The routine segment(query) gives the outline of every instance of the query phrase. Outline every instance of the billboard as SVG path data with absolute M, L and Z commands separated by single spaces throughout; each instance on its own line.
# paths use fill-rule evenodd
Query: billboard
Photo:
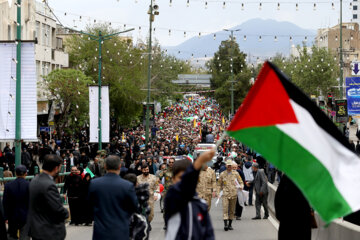
M 89 99 L 90 131 L 90 142 L 95 143 L 99 142 L 98 141 L 98 96 L 99 90 L 98 86 L 89 86 Z M 101 119 L 102 133 L 101 131 L 102 139 L 102 143 L 106 143 L 110 142 L 110 120 L 109 107 L 110 109 L 109 102 L 109 86 L 101 86 Z
M 17 48 L 15 43 L 0 43 L 0 141 L 14 140 L 15 138 L 16 99 L 16 48 Z M 22 43 L 21 54 L 21 139 L 30 141 L 37 139 L 37 82 L 36 73 L 35 50 L 35 43 Z
M 346 92 L 348 111 L 348 115 L 352 115 L 350 116 L 356 115 L 360 115 L 360 77 L 347 77 L 346 80 Z
M 347 100 L 335 100 L 335 104 L 336 120 L 338 122 L 347 122 L 348 115 L 347 108 Z

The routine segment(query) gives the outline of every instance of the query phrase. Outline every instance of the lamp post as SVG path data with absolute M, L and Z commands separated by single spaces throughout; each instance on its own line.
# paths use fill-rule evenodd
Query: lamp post
M 15 127 L 16 125 L 15 134 L 15 166 L 17 166 L 21 164 L 21 46 L 22 42 L 21 35 L 21 0 L 17 0 L 16 7 L 17 5 L 17 36 L 15 42 L 17 44 L 16 57 L 17 60 L 16 65 L 16 108 Z
M 340 26 L 339 24 L 340 32 L 340 50 L 339 48 L 340 56 L 340 89 L 340 99 L 343 99 L 343 55 L 342 36 L 343 38 L 342 34 L 343 30 L 342 32 L 342 0 L 340 0 Z
M 149 127 L 150 115 L 149 111 L 150 97 L 151 76 L 151 72 L 152 48 L 152 23 L 154 20 L 154 15 L 159 15 L 158 9 L 159 9 L 158 5 L 153 5 L 153 0 L 151 0 L 148 12 L 149 16 L 149 33 L 148 52 L 148 73 L 147 77 L 148 83 L 147 82 L 148 87 L 147 92 L 146 113 L 146 121 L 145 140 L 145 146 L 147 146 L 149 141 Z
M 98 58 L 99 56 L 98 65 L 99 70 L 98 75 L 98 150 L 102 150 L 102 128 L 101 121 L 102 123 L 101 116 L 101 94 L 102 78 L 101 80 L 102 74 L 102 44 L 107 40 L 111 39 L 112 36 L 114 36 L 134 30 L 134 28 L 127 30 L 107 35 L 102 35 L 101 31 L 99 31 L 97 36 L 92 34 L 87 33 L 80 31 L 79 33 L 89 36 L 91 40 L 93 40 L 98 41 L 99 49 L 99 53 Z
M 231 35 L 231 82 L 231 90 L 230 88 L 231 94 L 231 114 L 233 117 L 234 113 L 234 79 L 233 62 L 234 47 L 234 43 L 233 32 L 239 31 L 242 29 L 222 29 L 225 31 L 230 31 Z

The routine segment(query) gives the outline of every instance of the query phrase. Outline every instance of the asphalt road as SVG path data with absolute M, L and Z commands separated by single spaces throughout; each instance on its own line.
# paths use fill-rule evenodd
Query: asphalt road
M 223 228 L 222 211 L 221 200 L 219 205 L 215 208 L 215 200 L 213 200 L 213 205 L 210 213 L 214 230 L 215 232 L 216 239 L 229 240 L 237 239 L 256 240 L 273 240 L 277 239 L 277 232 L 274 226 L 271 222 L 272 219 L 266 220 L 251 220 L 251 218 L 255 216 L 255 206 L 248 206 L 244 209 L 242 219 L 240 220 L 234 220 L 233 225 L 234 230 L 225 232 Z M 92 238 L 93 227 L 77 226 L 67 226 L 67 240 L 88 240 Z M 155 216 L 152 225 L 152 230 L 150 234 L 150 240 L 159 240 L 164 239 L 165 233 L 163 229 L 163 220 L 158 201 L 155 206 Z

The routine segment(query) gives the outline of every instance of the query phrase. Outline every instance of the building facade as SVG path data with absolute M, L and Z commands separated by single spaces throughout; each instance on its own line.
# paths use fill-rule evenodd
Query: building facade
M 360 47 L 360 43 L 359 24 L 355 22 L 349 23 L 343 23 L 342 28 L 342 45 L 344 73 L 344 77 L 351 75 L 351 62 L 359 60 Z M 327 48 L 331 50 L 335 54 L 339 61 L 340 53 L 340 28 L 337 24 L 336 26 L 329 28 L 318 29 L 317 34 L 315 41 L 316 46 L 322 48 Z
M 69 58 L 68 54 L 64 52 L 62 38 L 57 36 L 57 24 L 49 8 L 44 3 L 33 0 L 22 0 L 21 8 L 22 14 L 22 40 L 37 40 L 35 47 L 36 71 L 38 84 L 37 95 L 37 100 L 38 118 L 46 118 L 49 112 L 49 100 L 47 97 L 46 90 L 41 83 L 43 83 L 44 79 L 52 70 L 66 68 L 69 66 Z M 0 0 L 0 41 L 16 40 L 16 33 L 17 7 L 14 3 L 10 5 L 8 0 Z

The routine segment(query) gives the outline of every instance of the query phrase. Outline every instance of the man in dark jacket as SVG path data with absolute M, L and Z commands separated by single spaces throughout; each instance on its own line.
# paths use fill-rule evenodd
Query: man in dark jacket
M 76 226 L 81 223 L 82 206 L 81 199 L 81 185 L 82 179 L 80 175 L 77 174 L 78 170 L 76 166 L 71 167 L 71 174 L 66 177 L 64 185 L 64 192 L 67 194 L 69 205 L 71 217 L 71 221 L 70 224 L 75 224 Z
M 165 198 L 165 223 L 167 227 L 166 239 L 174 239 L 178 240 L 185 239 L 204 239 L 208 240 L 215 239 L 214 233 L 210 217 L 207 210 L 207 205 L 205 201 L 197 197 L 196 188 L 201 168 L 214 156 L 215 152 L 213 150 L 204 153 L 195 161 L 193 165 L 187 160 L 180 160 L 175 162 L 172 170 L 173 174 L 173 181 L 174 185 L 170 187 Z
M 120 158 L 115 155 L 111 155 L 105 159 L 105 166 L 107 173 L 104 177 L 93 179 L 90 184 L 88 197 L 91 205 L 93 206 L 94 212 L 94 225 L 93 240 L 111 240 L 115 239 L 120 240 L 124 239 L 129 240 L 129 221 L 131 214 L 137 211 L 138 202 L 136 196 L 134 186 L 128 181 L 120 178 Z
M 261 206 L 265 207 L 264 208 L 265 216 L 264 214 L 264 219 L 267 219 L 269 216 L 268 206 L 267 202 L 268 194 L 268 187 L 267 182 L 268 182 L 265 174 L 264 169 L 259 169 L 259 167 L 258 163 L 254 163 L 252 166 L 253 171 L 255 175 L 254 178 L 254 187 L 256 195 L 255 205 L 256 209 L 256 216 L 252 219 L 254 220 L 261 219 L 260 212 Z
M 24 165 L 20 165 L 15 168 L 16 176 L 16 180 L 10 182 L 5 185 L 3 201 L 5 220 L 9 221 L 8 222 L 8 232 L 10 239 L 18 239 L 17 234 L 19 230 L 20 233 L 20 239 L 29 239 L 25 231 L 25 227 L 28 212 L 29 202 L 29 182 L 24 179 L 27 174 L 27 170 Z
M 67 210 L 63 206 L 60 195 L 54 181 L 60 170 L 60 166 L 62 162 L 61 158 L 56 155 L 50 154 L 44 156 L 43 173 L 37 176 L 31 181 L 29 190 L 30 192 L 30 201 L 27 225 L 29 228 L 29 234 L 33 240 L 64 240 L 66 235 L 65 223 L 65 219 L 67 219 L 69 215 Z

